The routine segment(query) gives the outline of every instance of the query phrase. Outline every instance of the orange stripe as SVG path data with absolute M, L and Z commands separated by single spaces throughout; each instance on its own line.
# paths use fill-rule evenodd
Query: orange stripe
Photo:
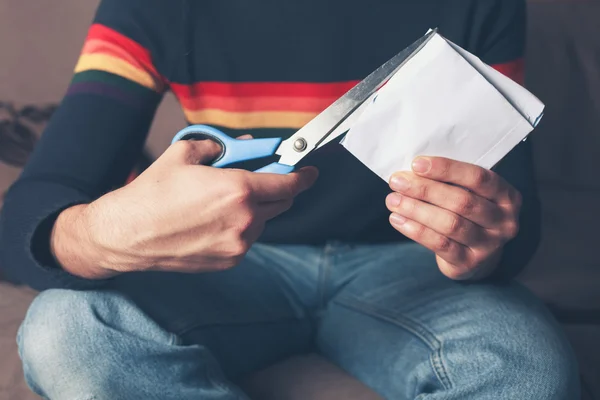
M 97 53 L 99 54 L 85 54 L 80 57 L 74 72 L 77 73 L 90 70 L 98 70 L 108 72 L 122 77 L 155 91 L 160 92 L 163 90 L 164 86 L 163 82 L 157 79 L 146 71 L 139 68 L 119 58 L 106 54 Z
M 318 113 L 322 111 L 335 101 L 337 97 L 322 98 L 318 97 L 234 97 L 208 95 L 194 98 L 180 98 L 179 100 L 182 106 L 190 111 L 199 111 L 205 109 L 217 109 L 234 112 L 278 111 L 311 112 Z
M 184 109 L 185 116 L 190 124 L 203 124 L 216 125 L 236 129 L 271 128 L 292 128 L 297 129 L 303 126 L 318 114 L 317 113 L 305 112 L 290 112 L 276 111 L 254 112 L 231 112 L 220 110 L 210 109 L 206 109 L 199 111 L 192 111 Z
M 149 51 L 138 43 L 124 35 L 112 29 L 100 24 L 93 24 L 90 28 L 84 45 L 82 51 L 81 58 L 90 60 L 95 58 L 101 61 L 101 69 L 107 71 L 107 63 L 109 59 L 116 59 L 120 60 L 116 69 L 121 70 L 126 69 L 130 71 L 136 70 L 144 72 L 138 73 L 133 74 L 138 77 L 134 80 L 139 83 L 146 82 L 144 86 L 150 87 L 155 90 L 163 90 L 165 86 L 165 79 L 161 76 L 152 63 L 152 57 Z M 153 83 L 150 86 L 148 77 L 142 77 L 143 73 L 149 75 Z M 131 68 L 126 68 L 121 65 L 124 63 L 130 64 Z M 93 65 L 89 64 L 86 69 L 95 69 Z M 125 77 L 129 78 L 132 74 L 130 73 Z M 102 54 L 105 57 L 97 57 Z M 95 56 L 90 58 L 87 56 Z
M 192 99 L 201 96 L 242 97 L 304 97 L 337 98 L 341 96 L 356 85 L 357 81 L 348 81 L 346 82 L 324 83 L 282 82 L 261 82 L 257 83 L 251 82 L 234 83 L 220 82 L 201 82 L 189 85 L 172 83 L 171 88 L 178 98 Z
M 155 70 L 153 65 L 150 51 L 145 48 L 141 45 L 130 38 L 106 26 L 96 23 L 91 26 L 88 33 L 87 40 L 98 40 L 114 44 L 121 48 L 133 58 L 145 66 L 146 69 Z
M 85 43 L 81 54 L 89 55 L 94 54 L 103 54 L 118 58 L 141 70 L 145 70 L 151 75 L 155 77 L 159 77 L 159 75 L 155 68 L 151 65 L 146 64 L 121 47 L 117 44 L 97 39 L 91 39 Z
M 514 61 L 506 63 L 500 64 L 492 65 L 493 68 L 522 85 L 524 84 L 525 66 L 524 59 L 519 59 Z

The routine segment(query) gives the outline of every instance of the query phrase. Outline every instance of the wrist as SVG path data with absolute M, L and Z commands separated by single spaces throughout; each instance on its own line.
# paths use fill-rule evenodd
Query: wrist
M 71 207 L 60 213 L 55 222 L 50 235 L 50 251 L 56 262 L 66 271 L 74 275 L 87 279 L 106 279 L 119 274 L 117 270 L 111 267 L 107 259 L 108 253 L 103 252 L 102 247 L 95 237 L 90 228 L 89 211 L 90 205 L 84 204 Z

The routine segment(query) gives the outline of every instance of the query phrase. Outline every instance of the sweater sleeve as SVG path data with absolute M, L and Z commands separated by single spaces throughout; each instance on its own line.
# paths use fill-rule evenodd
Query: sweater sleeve
M 532 150 L 530 141 L 524 141 L 514 148 L 493 170 L 511 184 L 521 193 L 523 200 L 519 223 L 520 227 L 519 235 L 505 246 L 503 257 L 499 266 L 489 278 L 490 281 L 501 282 L 510 281 L 528 264 L 537 249 L 540 239 L 540 207 L 534 175 L 534 168 L 532 160 Z M 524 85 L 524 51 L 526 39 L 526 0 L 493 0 L 485 2 L 488 7 L 483 7 L 478 29 L 478 51 L 483 61 L 519 83 Z
M 90 202 L 107 192 L 124 184 L 140 154 L 156 110 L 167 83 L 155 66 L 165 61 L 155 57 L 159 46 L 150 39 L 159 36 L 153 31 L 159 24 L 144 12 L 146 8 L 141 0 L 102 0 L 86 38 L 69 87 L 57 110 L 51 119 L 20 177 L 8 190 L 0 218 L 0 265 L 9 279 L 39 290 L 51 288 L 69 288 L 80 289 L 102 285 L 104 281 L 85 280 L 68 273 L 55 264 L 49 248 L 49 236 L 55 220 L 61 211 L 74 205 Z

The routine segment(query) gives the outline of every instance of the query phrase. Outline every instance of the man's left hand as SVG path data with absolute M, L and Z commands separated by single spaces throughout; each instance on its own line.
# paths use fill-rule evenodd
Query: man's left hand
M 393 191 L 386 199 L 387 208 L 392 212 L 390 219 L 392 226 L 402 234 L 428 248 L 436 254 L 438 265 L 443 274 L 452 279 L 459 280 L 484 277 L 494 270 L 500 260 L 503 246 L 517 235 L 521 198 L 520 193 L 496 173 L 478 166 L 444 158 L 434 157 L 418 157 L 412 164 L 413 171 L 396 173 L 390 180 L 390 186 Z

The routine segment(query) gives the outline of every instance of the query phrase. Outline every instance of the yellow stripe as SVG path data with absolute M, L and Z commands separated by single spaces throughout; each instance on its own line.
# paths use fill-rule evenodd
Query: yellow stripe
M 159 92 L 163 90 L 162 84 L 148 72 L 138 68 L 119 58 L 104 54 L 85 54 L 80 56 L 79 60 L 75 68 L 75 73 L 91 70 L 99 70 L 115 74 L 132 81 L 152 90 Z
M 214 109 L 207 109 L 196 111 L 184 110 L 185 115 L 189 123 L 196 124 L 212 124 L 235 129 L 272 128 L 293 128 L 297 129 L 302 127 L 318 114 L 310 112 L 287 112 L 275 111 L 253 112 L 231 112 Z

